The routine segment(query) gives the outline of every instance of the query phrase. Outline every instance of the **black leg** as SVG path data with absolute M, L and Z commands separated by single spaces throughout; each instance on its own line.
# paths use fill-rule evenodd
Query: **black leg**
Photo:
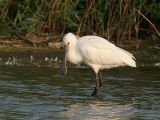
M 100 71 L 98 72 L 99 78 L 99 87 L 102 87 L 102 83 L 103 84 L 101 72 Z
M 100 88 L 99 84 L 100 86 L 100 80 L 99 75 L 100 74 L 96 73 L 96 85 L 94 90 L 91 95 L 97 97 L 99 97 L 98 91 L 99 93 L 99 86 Z

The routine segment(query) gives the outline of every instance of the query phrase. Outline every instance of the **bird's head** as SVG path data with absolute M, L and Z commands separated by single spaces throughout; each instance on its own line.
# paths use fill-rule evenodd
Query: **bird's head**
M 68 74 L 67 73 L 67 64 L 66 66 L 67 59 L 67 55 L 68 51 L 70 48 L 74 48 L 76 45 L 77 41 L 77 37 L 72 33 L 67 33 L 63 38 L 62 44 L 65 52 L 64 57 L 64 63 L 61 67 L 60 73 L 64 75 Z
M 62 42 L 64 46 L 72 47 L 76 45 L 77 39 L 77 37 L 72 33 L 68 33 L 63 37 L 63 41 Z

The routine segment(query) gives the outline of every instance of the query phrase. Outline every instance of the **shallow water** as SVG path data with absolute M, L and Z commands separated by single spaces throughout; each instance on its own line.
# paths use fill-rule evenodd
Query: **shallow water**
M 29 59 L 16 57 L 9 57 L 1 58 L 0 63 L 0 119 L 5 120 L 62 120 L 130 120 L 160 120 L 160 67 L 156 66 L 143 66 L 136 68 L 131 68 L 127 67 L 119 68 L 108 70 L 102 71 L 103 79 L 103 86 L 100 92 L 103 100 L 99 100 L 95 98 L 90 96 L 91 93 L 94 87 L 94 81 L 95 77 L 93 71 L 86 67 L 76 67 L 70 65 L 67 76 L 63 76 L 59 75 L 59 64 L 61 64 L 61 60 L 57 60 L 56 56 L 46 58 L 38 59 L 36 60 L 34 56 L 32 57 L 28 56 Z

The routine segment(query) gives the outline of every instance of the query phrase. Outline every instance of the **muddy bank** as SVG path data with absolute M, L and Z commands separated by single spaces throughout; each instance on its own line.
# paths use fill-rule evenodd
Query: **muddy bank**
M 61 42 L 63 38 L 64 34 L 62 34 L 58 36 L 56 36 L 48 34 L 33 34 L 29 35 L 24 35 L 26 36 L 20 35 L 14 35 L 7 37 L 0 37 L 0 47 L 14 47 L 18 48 L 27 47 L 42 47 L 47 48 L 45 47 L 54 48 L 60 48 L 61 46 Z M 159 49 L 160 51 L 160 41 L 157 36 L 156 38 L 152 37 L 151 37 L 147 39 L 142 39 L 130 38 L 132 39 L 128 40 L 129 39 L 123 40 L 118 44 L 116 45 L 118 46 L 125 49 L 133 49 L 150 48 Z M 116 44 L 114 40 L 109 40 L 114 44 Z

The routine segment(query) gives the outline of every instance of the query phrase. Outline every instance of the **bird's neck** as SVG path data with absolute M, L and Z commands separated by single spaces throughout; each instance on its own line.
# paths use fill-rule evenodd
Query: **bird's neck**
M 77 48 L 75 47 L 77 46 L 73 46 L 69 48 L 68 53 L 68 59 L 71 63 L 76 64 L 80 64 L 82 61 L 82 57 Z

